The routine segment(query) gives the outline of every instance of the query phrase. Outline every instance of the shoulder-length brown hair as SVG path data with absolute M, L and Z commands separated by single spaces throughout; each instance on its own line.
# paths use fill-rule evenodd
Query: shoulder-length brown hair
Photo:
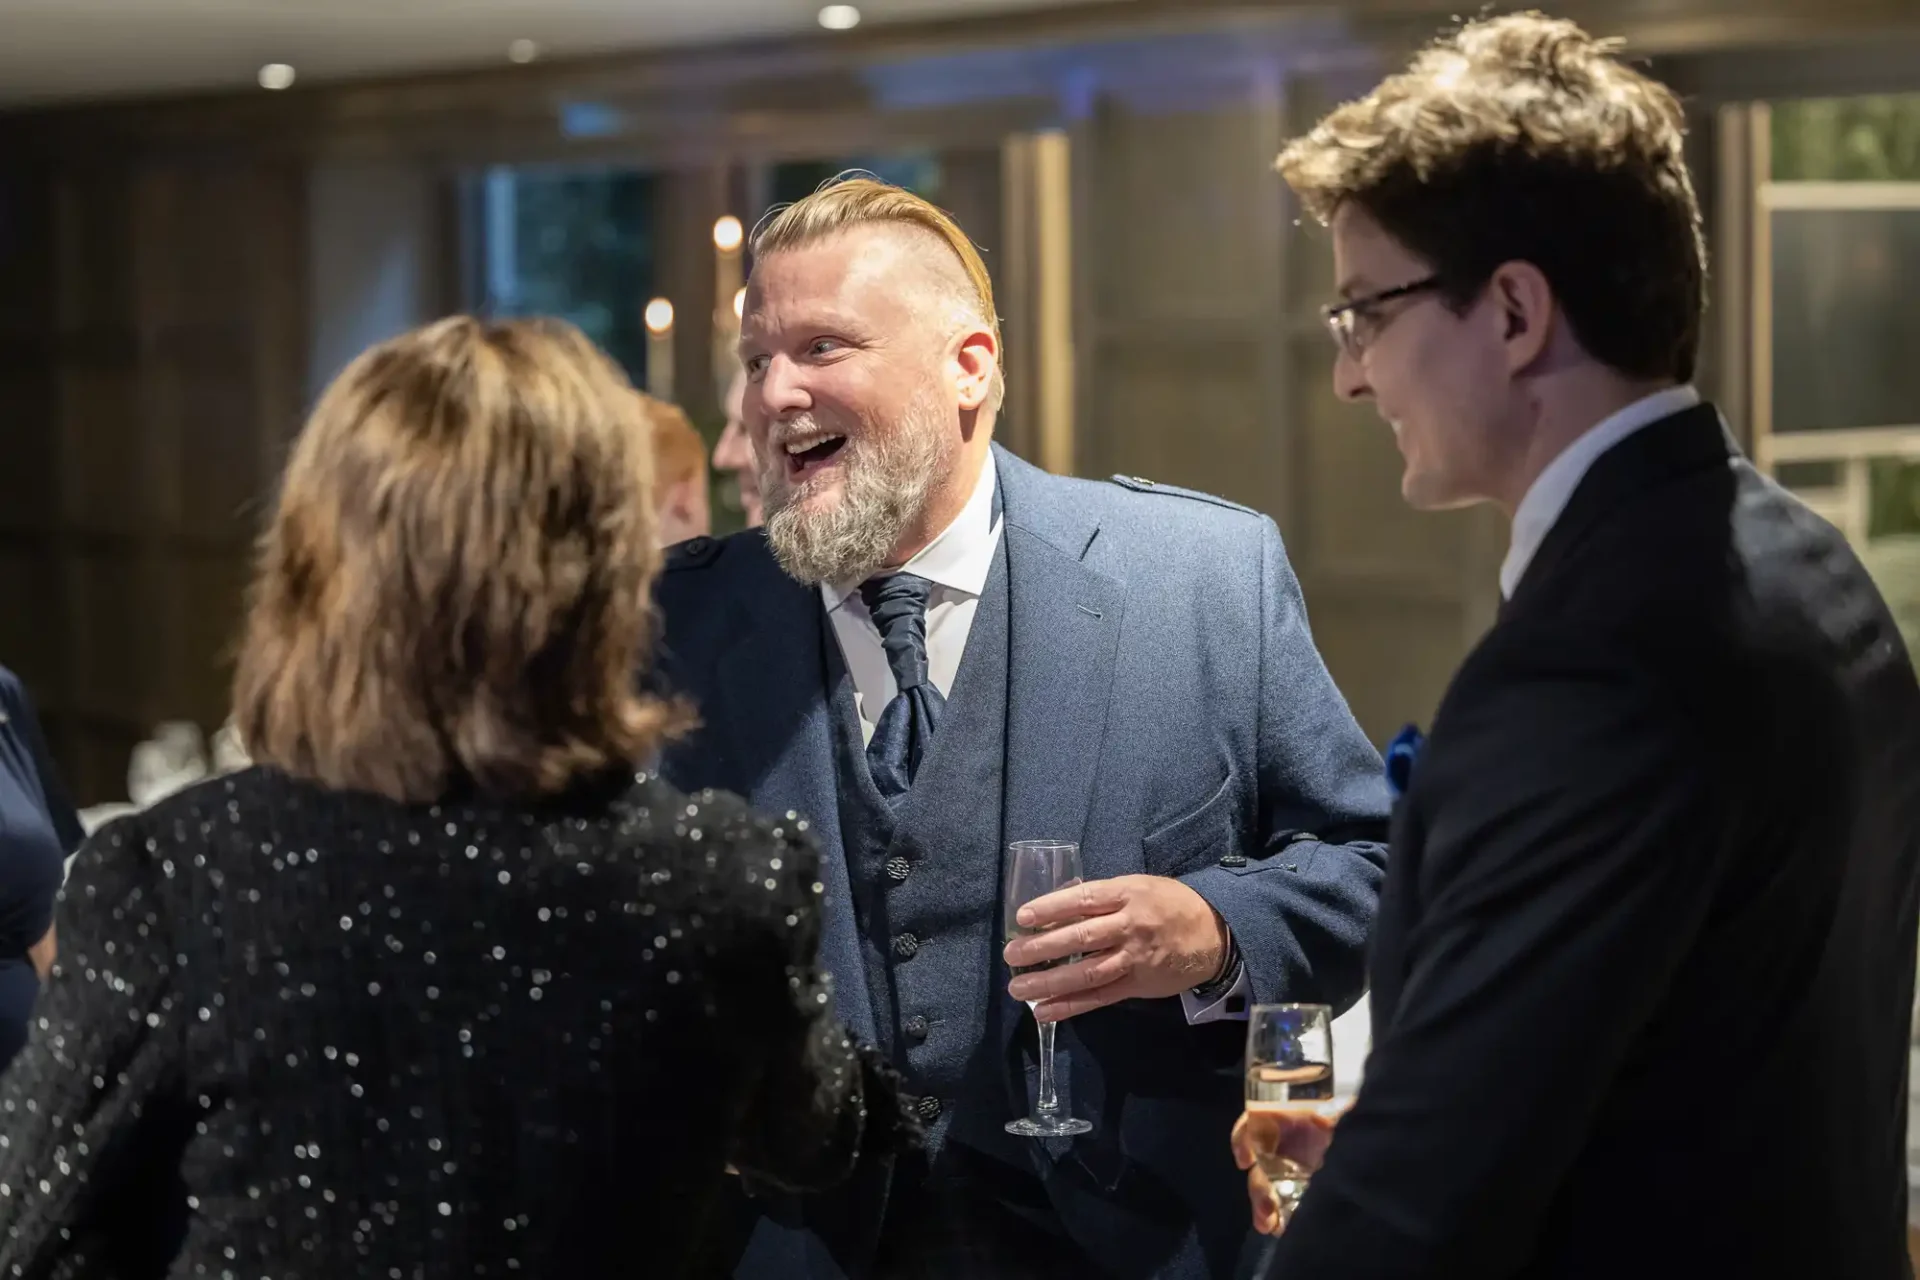
M 652 634 L 651 586 L 657 570 L 648 435 L 636 396 L 613 364 L 572 326 L 557 322 L 456 317 L 407 333 L 362 354 L 324 393 L 292 450 L 274 515 L 261 541 L 235 681 L 235 718 L 252 759 L 331 786 L 423 803 L 468 787 L 508 798 L 536 798 L 652 753 L 685 721 L 680 707 L 641 695 L 637 684 Z

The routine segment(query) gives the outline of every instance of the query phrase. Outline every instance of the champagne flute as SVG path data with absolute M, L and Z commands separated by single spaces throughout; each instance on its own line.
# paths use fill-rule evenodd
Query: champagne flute
M 1245 1109 L 1250 1113 L 1315 1112 L 1334 1096 L 1334 1065 L 1331 1008 L 1322 1004 L 1255 1005 L 1250 1012 L 1246 1058 Z M 1273 1185 L 1283 1221 L 1292 1215 L 1308 1187 L 1311 1170 L 1278 1153 L 1260 1155 L 1258 1165 Z
M 1005 930 L 1009 940 L 1043 931 L 1019 926 L 1016 913 L 1025 903 L 1083 882 L 1079 845 L 1056 841 L 1016 841 L 1008 846 L 1003 880 Z M 1062 1114 L 1054 1080 L 1055 1023 L 1038 1023 L 1039 1057 L 1039 1093 L 1031 1116 L 1006 1123 L 1007 1132 L 1027 1137 L 1068 1137 L 1092 1131 L 1089 1121 Z M 1069 964 L 1080 958 L 1073 956 L 1013 970 L 1014 975 Z M 1030 1012 L 1036 1002 L 1028 1001 Z

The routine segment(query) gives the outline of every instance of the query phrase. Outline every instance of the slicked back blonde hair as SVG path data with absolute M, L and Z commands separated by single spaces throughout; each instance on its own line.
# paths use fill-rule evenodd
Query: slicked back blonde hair
M 261 541 L 235 681 L 234 708 L 239 733 L 254 760 L 330 786 L 423 803 L 471 789 L 514 801 L 555 794 L 582 780 L 644 761 L 686 718 L 679 708 L 636 691 L 652 629 L 651 584 L 661 561 L 654 534 L 650 437 L 640 402 L 615 366 L 572 326 L 556 322 L 455 317 L 397 337 L 360 355 L 325 391 L 293 448 L 274 513 Z
M 990 274 L 976 245 L 948 213 L 913 192 L 858 172 L 832 178 L 809 196 L 772 212 L 754 231 L 750 247 L 755 258 L 819 243 L 836 235 L 862 227 L 895 226 L 917 229 L 933 236 L 953 254 L 969 284 L 971 296 L 960 299 L 973 314 L 969 317 L 990 331 L 995 344 L 995 367 L 988 405 L 996 408 L 1004 396 L 1004 351 Z

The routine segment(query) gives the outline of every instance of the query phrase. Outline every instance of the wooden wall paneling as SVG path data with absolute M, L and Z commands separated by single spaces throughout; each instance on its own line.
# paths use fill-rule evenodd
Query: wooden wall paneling
M 26 686 L 56 747 L 65 743 L 67 732 L 64 697 L 70 653 L 62 623 L 66 608 L 65 587 L 55 561 L 45 551 L 46 536 L 38 531 L 26 535 L 10 530 L 0 540 L 0 646 L 0 664 L 12 670 Z
M 17 161 L 0 165 L 0 661 L 22 679 L 48 719 L 47 732 L 59 743 L 65 736 L 58 715 L 66 684 L 67 650 L 62 638 L 66 601 L 51 555 L 59 511 L 57 411 L 58 393 L 52 365 L 56 344 L 47 322 L 54 303 L 55 264 L 49 246 L 55 217 L 52 172 L 43 164 Z
M 1285 503 L 1284 438 L 1271 407 L 1277 402 L 1279 369 L 1272 353 L 1281 315 L 1277 209 L 1269 169 L 1277 136 L 1277 106 L 1272 69 L 1256 65 L 1226 68 L 1215 78 L 1124 93 L 1105 88 L 1075 139 L 1077 331 L 1074 340 L 1080 366 L 1075 441 L 1078 467 L 1085 475 L 1131 474 L 1220 494 L 1277 513 Z
M 296 163 L 227 165 L 195 175 L 182 211 L 214 231 L 195 257 L 206 270 L 226 272 L 233 286 L 224 299 L 205 290 L 202 275 L 165 254 L 165 240 L 152 246 L 170 268 L 162 277 L 152 355 L 156 384 L 166 387 L 169 416 L 160 433 L 173 449 L 174 483 L 165 575 L 179 602 L 166 681 L 166 714 L 193 719 L 211 731 L 227 716 L 230 666 L 254 537 L 269 507 L 280 466 L 305 408 L 308 354 L 306 169 Z
M 991 146 L 966 146 L 943 149 L 939 154 L 941 182 L 938 202 L 953 216 L 980 251 L 997 294 L 1009 288 L 1005 197 L 1002 148 L 996 143 Z
M 1078 250 L 1073 239 L 1072 153 L 1070 135 L 1060 129 L 1013 134 L 1004 144 L 1002 159 L 1003 246 L 996 295 L 1003 322 L 1003 360 L 1007 381 L 1007 395 L 995 437 L 1021 457 L 1059 475 L 1073 473 L 1075 460 L 1074 396 L 1077 362 L 1074 350 L 1073 313 Z
M 1428 724 L 1439 695 L 1449 681 L 1464 650 L 1458 641 L 1462 614 L 1457 599 L 1411 595 L 1403 585 L 1344 578 L 1330 579 L 1306 576 L 1303 582 L 1313 634 L 1331 675 L 1365 734 L 1379 747 L 1407 723 Z
M 1711 363 L 1703 372 L 1701 389 L 1718 404 L 1738 442 L 1751 453 L 1754 416 L 1751 409 L 1754 304 L 1752 249 L 1757 223 L 1757 183 L 1768 175 L 1759 171 L 1755 161 L 1766 155 L 1764 140 L 1755 137 L 1756 111 L 1749 106 L 1727 104 L 1715 108 L 1703 121 L 1697 104 L 1695 110 L 1696 150 L 1711 177 L 1701 196 L 1707 202 L 1709 271 L 1706 327 Z M 1711 133 L 1711 141 L 1701 140 L 1700 133 Z
M 69 658 L 61 696 L 64 762 L 82 802 L 124 798 L 128 751 L 162 719 L 189 718 L 211 731 L 226 716 L 228 663 L 252 537 L 302 404 L 306 363 L 304 170 L 297 162 L 169 157 L 65 168 L 58 179 L 51 259 L 57 264 L 52 308 L 59 508 L 41 553 L 68 601 L 59 634 Z
M 1196 335 L 1110 337 L 1100 345 L 1100 361 L 1088 410 L 1093 458 L 1090 474 L 1135 474 L 1155 481 L 1209 492 L 1258 509 L 1271 509 L 1278 494 L 1267 475 L 1249 461 L 1259 459 L 1270 447 L 1271 415 L 1260 385 L 1260 349 L 1249 336 L 1202 331 Z
M 141 466 L 131 169 L 105 159 L 63 163 L 55 179 L 56 215 L 50 248 L 56 267 L 54 303 L 49 312 L 55 352 L 52 368 L 57 387 L 58 509 L 48 553 L 60 579 L 66 608 L 57 628 L 69 655 L 60 702 L 67 780 L 80 803 L 123 795 L 127 749 L 138 739 L 131 716 L 114 708 L 136 708 L 152 679 L 152 648 L 136 642 L 154 626 L 143 618 L 138 579 L 124 568 L 142 523 Z M 105 763 L 118 748 L 117 770 Z
M 728 210 L 728 179 L 724 166 L 706 165 L 670 169 L 660 174 L 656 194 L 655 290 L 674 305 L 674 398 L 698 424 L 716 422 L 722 414 L 714 360 L 714 315 L 719 302 L 716 289 L 716 251 L 712 239 L 713 223 Z M 643 309 L 648 298 L 635 298 L 630 305 Z

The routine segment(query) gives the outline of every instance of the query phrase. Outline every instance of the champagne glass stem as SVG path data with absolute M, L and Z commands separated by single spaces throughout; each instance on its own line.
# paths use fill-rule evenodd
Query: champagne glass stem
M 1042 1115 L 1047 1115 L 1057 1112 L 1059 1107 L 1054 1076 L 1055 1039 L 1057 1024 L 1051 1021 L 1038 1022 L 1039 1048 L 1039 1087 L 1036 1112 Z

